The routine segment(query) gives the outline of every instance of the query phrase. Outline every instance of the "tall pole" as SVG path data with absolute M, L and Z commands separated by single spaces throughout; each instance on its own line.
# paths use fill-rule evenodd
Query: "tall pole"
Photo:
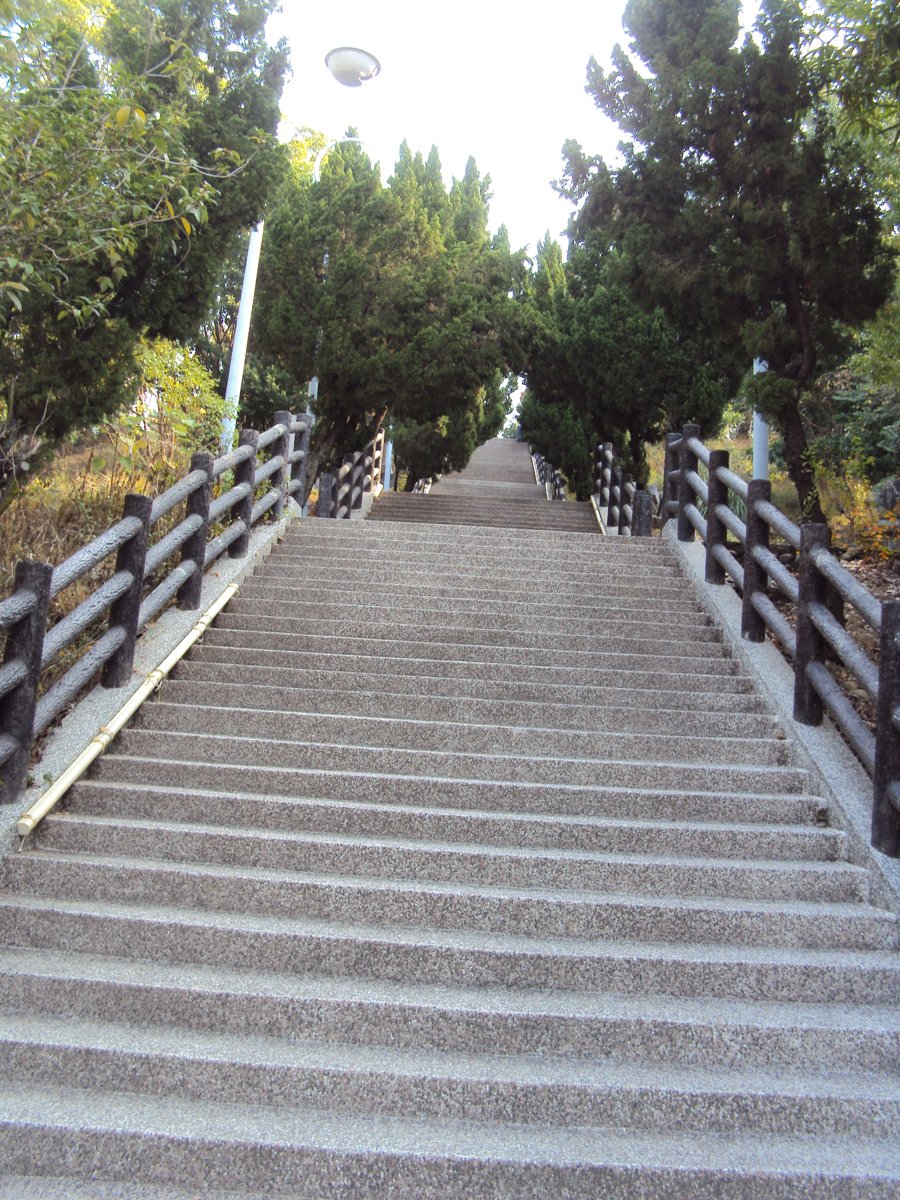
M 246 356 L 264 226 L 262 221 L 251 231 L 246 260 L 226 391 L 226 414 L 223 420 L 221 439 L 223 452 L 227 453 L 232 448 Z
M 769 425 L 758 411 L 754 409 L 753 418 L 753 462 L 752 475 L 753 479 L 769 480 Z M 763 360 L 756 358 L 753 364 L 753 374 L 757 375 L 765 372 L 768 368 L 768 364 Z
M 221 435 L 221 446 L 226 453 L 232 448 L 244 369 L 263 232 L 265 222 L 261 221 L 251 232 L 239 306 L 226 391 L 226 415 L 223 420 Z M 356 87 L 378 75 L 380 71 L 380 62 L 368 52 L 355 47 L 338 47 L 327 54 L 326 64 L 336 80 L 346 86 Z

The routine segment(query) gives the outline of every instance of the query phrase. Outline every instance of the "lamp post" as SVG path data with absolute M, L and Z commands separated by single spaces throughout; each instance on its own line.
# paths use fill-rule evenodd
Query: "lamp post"
M 754 408 L 753 417 L 753 462 L 752 477 L 756 479 L 769 480 L 769 426 L 762 415 Z M 765 372 L 768 368 L 768 364 L 763 360 L 756 358 L 753 364 L 753 374 L 757 375 Z
M 264 224 L 261 220 L 251 232 L 242 286 L 226 389 L 226 415 L 223 420 L 221 442 L 223 452 L 229 452 L 233 442 L 247 348 Z M 326 55 L 325 63 L 335 79 L 345 86 L 357 87 L 380 74 L 380 63 L 374 55 L 362 49 L 344 46 L 335 48 Z

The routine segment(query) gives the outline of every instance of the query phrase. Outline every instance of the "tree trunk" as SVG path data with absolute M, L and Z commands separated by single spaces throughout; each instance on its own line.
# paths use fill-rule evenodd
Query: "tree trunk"
M 784 415 L 783 428 L 785 451 L 788 473 L 798 492 L 801 508 L 801 520 L 824 524 L 826 520 L 820 504 L 814 473 L 809 462 L 807 437 L 796 402 Z

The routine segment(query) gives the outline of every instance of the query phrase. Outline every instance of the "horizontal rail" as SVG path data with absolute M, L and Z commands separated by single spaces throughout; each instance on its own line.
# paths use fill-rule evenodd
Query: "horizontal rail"
M 221 554 L 248 531 L 245 522 L 238 520 L 231 525 L 224 531 L 209 541 L 206 550 L 204 562 L 204 569 L 206 569 L 221 556 Z
M 233 557 L 245 555 L 252 526 L 268 515 L 280 516 L 287 496 L 304 497 L 311 417 L 277 413 L 278 420 L 261 434 L 243 430 L 239 447 L 217 458 L 203 451 L 192 456 L 191 469 L 153 500 L 135 495 L 126 498 L 124 517 L 58 565 L 19 563 L 15 593 L 0 602 L 0 632 L 6 632 L 8 661 L 0 665 L 0 783 L 4 798 L 13 798 L 24 784 L 31 744 L 103 670 L 103 687 L 120 687 L 131 675 L 136 637 L 165 607 L 175 601 L 185 609 L 199 606 L 202 573 L 226 551 Z M 90 594 L 53 625 L 48 618 L 49 602 L 83 578 Z M 45 672 L 58 666 L 65 651 L 76 659 L 38 699 Z M 214 483 L 231 471 L 238 482 L 216 497 Z M 152 544 L 151 531 L 156 523 L 171 517 L 171 526 Z M 209 528 L 225 521 L 229 526 L 210 539 Z M 95 583 L 90 573 L 102 568 L 101 582 Z M 269 486 L 254 500 L 255 489 L 269 481 Z
M 848 603 L 852 604 L 855 609 L 874 631 L 880 632 L 882 616 L 880 602 L 859 583 L 852 574 L 838 562 L 829 551 L 816 549 L 811 552 L 813 559 L 818 570 Z
M 694 504 L 690 504 L 685 507 L 685 513 L 689 521 L 701 536 L 705 538 L 707 527 L 707 522 L 705 518 Z
M 23 620 L 33 612 L 37 603 L 37 598 L 34 592 L 28 589 L 22 589 L 0 602 L 0 632 L 7 629 Z
M 266 463 L 258 468 L 254 475 L 254 486 L 257 486 L 275 474 L 285 466 L 285 459 L 280 456 L 275 456 Z
M 209 516 L 210 521 L 216 521 L 225 513 L 229 511 L 237 504 L 252 494 L 253 489 L 249 483 L 240 483 L 214 500 L 210 505 Z
M 718 505 L 716 508 L 716 514 L 729 531 L 734 534 L 741 544 L 746 544 L 746 523 L 739 518 L 735 512 L 724 505 Z
M 696 455 L 699 460 L 706 466 L 709 467 L 709 451 L 705 445 L 697 438 L 692 436 L 687 438 L 687 445 L 690 451 Z
M 206 472 L 198 470 L 190 473 L 160 495 L 153 503 L 150 519 L 151 525 L 174 510 L 177 506 L 206 484 L 207 480 Z
M 53 570 L 50 592 L 50 599 L 54 598 L 97 566 L 123 546 L 141 530 L 141 523 L 137 517 L 125 517 L 86 546 L 77 551 Z
M 254 524 L 271 508 L 276 504 L 279 498 L 279 493 L 275 490 L 271 490 L 254 503 L 252 510 L 252 523 Z
M 799 585 L 797 580 L 771 550 L 757 545 L 752 552 L 753 559 L 758 562 L 768 576 L 789 600 L 796 604 L 799 599 Z
M 796 632 L 787 620 L 770 599 L 762 593 L 756 592 L 752 598 L 753 607 L 760 613 L 769 629 L 773 632 L 786 650 L 791 658 L 796 658 Z
M 0 765 L 5 764 L 18 750 L 18 744 L 15 739 L 5 734 L 0 735 Z
M 257 450 L 260 451 L 277 441 L 290 432 L 286 424 L 278 423 L 266 431 L 260 434 L 257 444 Z
M 143 630 L 162 610 L 196 571 L 197 567 L 195 563 L 189 561 L 181 564 L 177 567 L 145 598 L 140 607 L 138 622 L 138 629 Z
M 718 467 L 715 473 L 717 478 L 720 480 L 743 501 L 747 503 L 749 491 L 747 482 L 735 473 L 729 469 L 724 467 Z
M 129 571 L 119 571 L 47 632 L 45 636 L 42 657 L 42 667 L 46 667 L 67 647 L 101 618 L 108 608 L 132 586 L 134 579 Z
M 743 595 L 742 634 L 756 642 L 771 634 L 793 661 L 795 677 L 794 717 L 803 724 L 819 724 L 826 710 L 873 778 L 873 842 L 880 849 L 900 858 L 900 817 L 886 797 L 900 782 L 900 726 L 896 715 L 900 707 L 900 602 L 882 605 L 832 553 L 826 526 L 796 525 L 772 503 L 769 482 L 744 480 L 730 469 L 725 451 L 708 451 L 698 439 L 698 426 L 688 426 L 680 433 L 667 436 L 662 517 L 678 516 L 678 540 L 690 541 L 697 531 L 705 542 L 707 583 L 720 586 L 730 578 Z M 878 663 L 843 621 L 843 604 L 850 605 L 869 629 L 882 636 Z M 875 733 L 870 730 L 853 702 L 867 696 L 876 706 Z M 782 613 L 767 593 L 770 584 L 791 604 L 792 613 Z M 740 500 L 747 514 L 744 520 L 730 506 Z M 839 678 L 826 664 L 833 658 L 840 665 Z M 706 481 L 695 468 L 702 462 L 709 468 Z M 770 543 L 773 534 L 779 539 L 780 555 Z M 790 567 L 783 561 L 785 548 L 793 561 Z M 705 520 L 698 506 L 707 508 Z
M 743 589 L 745 574 L 744 569 L 735 557 L 725 546 L 720 544 L 712 548 L 713 558 L 735 582 L 739 588 Z
M 248 445 L 242 445 L 227 454 L 216 459 L 213 464 L 212 473 L 212 478 L 216 479 L 227 472 L 233 470 L 254 456 L 254 450 Z
M 688 471 L 686 474 L 687 480 L 695 494 L 705 503 L 708 502 L 708 485 L 706 481 L 694 471 Z
M 150 548 L 147 553 L 145 568 L 145 577 L 152 575 L 168 558 L 185 544 L 203 525 L 203 518 L 198 514 L 193 514 L 188 517 Z
M 875 762 L 875 739 L 873 734 L 869 731 L 828 669 L 820 661 L 808 665 L 806 673 L 808 678 L 831 716 L 847 738 L 855 752 L 869 773 L 873 773 Z
M 27 676 L 27 668 L 21 659 L 13 659 L 0 666 L 0 697 L 7 695 L 24 681 Z
M 879 679 L 877 669 L 859 645 L 828 609 L 824 605 L 812 602 L 809 606 L 810 619 L 846 667 L 869 694 L 873 700 L 877 700 Z
M 758 501 L 755 505 L 755 511 L 769 527 L 781 536 L 783 540 L 795 550 L 799 550 L 800 544 L 800 528 L 769 501 Z
M 77 697 L 104 665 L 122 645 L 126 638 L 126 631 L 121 625 L 110 629 L 87 650 L 68 672 L 42 696 L 38 703 L 34 721 L 36 735 L 41 734 Z

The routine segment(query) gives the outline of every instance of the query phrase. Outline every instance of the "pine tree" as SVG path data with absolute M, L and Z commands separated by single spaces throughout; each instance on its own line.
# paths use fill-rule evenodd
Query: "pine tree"
M 296 171 L 285 185 L 269 221 L 263 251 L 253 343 L 256 352 L 283 368 L 301 389 L 313 374 L 319 379 L 315 461 L 325 461 L 365 442 L 377 424 L 389 416 L 396 422 L 398 462 L 424 474 L 464 465 L 478 441 L 498 431 L 498 380 L 517 364 L 519 307 L 510 294 L 523 269 L 521 256 L 489 242 L 481 182 L 472 162 L 467 184 L 441 202 L 433 172 L 440 164 L 435 151 L 426 163 L 403 145 L 394 177 L 386 187 L 358 144 L 339 144 L 325 160 L 318 184 Z M 462 222 L 469 239 L 458 238 L 455 221 L 464 210 L 469 214 Z
M 702 349 L 716 375 L 725 373 L 735 385 L 743 365 L 758 355 L 770 364 L 755 398 L 784 435 L 788 469 L 809 516 L 820 517 L 800 400 L 818 371 L 829 367 L 843 351 L 847 329 L 872 316 L 889 294 L 893 259 L 882 241 L 878 203 L 852 144 L 838 138 L 831 110 L 818 97 L 814 79 L 799 51 L 804 27 L 802 8 L 791 0 L 767 0 L 761 11 L 755 36 L 737 45 L 737 0 L 631 0 L 624 13 L 633 59 L 617 47 L 609 72 L 590 63 L 588 88 L 598 104 L 633 140 L 624 146 L 624 163 L 613 170 L 569 143 L 566 190 L 581 205 L 574 236 L 587 252 L 601 258 L 616 248 L 618 279 L 647 312 L 660 307 L 681 336 Z

